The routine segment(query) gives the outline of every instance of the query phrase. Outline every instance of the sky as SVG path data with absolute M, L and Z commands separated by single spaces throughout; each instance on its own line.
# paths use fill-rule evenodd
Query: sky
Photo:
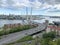
M 21 15 L 26 15 L 26 8 L 28 11 L 28 15 L 30 15 L 31 11 L 31 7 L 32 9 L 32 15 L 41 15 L 54 16 L 60 16 L 60 0 L 0 0 L 0 14 L 6 14 L 6 15 L 10 14 Z

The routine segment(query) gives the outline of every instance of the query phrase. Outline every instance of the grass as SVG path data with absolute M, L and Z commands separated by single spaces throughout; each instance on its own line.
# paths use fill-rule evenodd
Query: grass
M 56 45 L 60 45 L 60 39 L 56 39 L 55 41 L 53 41 L 55 39 L 55 32 L 49 32 L 49 33 L 45 33 L 42 35 L 42 38 L 39 37 L 37 37 L 33 39 L 32 36 L 26 36 L 12 43 L 10 43 L 5 45 L 55 45 L 56 44 Z M 45 36 L 44 35 L 45 35 Z M 43 37 L 44 36 L 44 37 Z M 53 38 L 53 39 L 52 39 Z M 30 41 L 30 42 L 29 42 Z
M 26 42 L 24 42 L 18 43 L 20 45 L 35 45 L 35 40 L 32 40 L 31 44 L 30 44 Z M 18 44 L 16 43 L 14 44 L 5 44 L 8 45 L 16 45 Z
M 34 45 L 39 44 L 40 45 L 40 38 L 37 38 L 33 39 L 32 36 L 26 36 L 12 43 L 6 44 L 4 45 L 18 45 L 16 44 L 21 45 Z M 29 41 L 30 41 L 30 42 L 29 43 Z
M 5 29 L 0 31 L 0 36 L 5 35 L 6 35 L 17 32 L 30 29 L 35 27 L 37 26 L 29 25 L 22 25 L 24 26 L 15 27 L 17 28 L 12 28 L 9 30 L 5 30 Z
M 33 40 L 32 36 L 27 36 L 23 37 L 23 38 L 16 41 L 17 42 L 22 42 L 26 41 Z
M 34 38 L 33 40 L 32 36 L 26 36 L 14 42 L 7 44 L 4 45 L 18 45 L 16 44 L 20 45 L 18 44 L 23 45 L 36 45 L 38 42 L 40 45 L 40 38 Z M 30 42 L 29 43 L 29 41 L 30 41 Z
M 32 36 L 26 36 L 14 42 L 7 44 L 5 45 L 14 45 L 12 44 L 23 42 L 33 40 Z

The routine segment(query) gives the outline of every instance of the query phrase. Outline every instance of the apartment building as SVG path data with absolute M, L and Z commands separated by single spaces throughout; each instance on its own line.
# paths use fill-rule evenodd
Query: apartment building
M 46 31 L 47 33 L 53 31 L 55 31 L 57 35 L 59 35 L 60 37 L 60 22 L 54 22 L 54 25 L 48 25 Z
M 3 28 L 5 29 L 9 29 L 21 26 L 21 24 L 19 23 L 17 24 L 5 24 Z

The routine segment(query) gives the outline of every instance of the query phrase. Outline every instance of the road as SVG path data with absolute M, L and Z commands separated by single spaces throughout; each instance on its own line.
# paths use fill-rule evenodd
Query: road
M 37 32 L 41 30 L 45 29 L 45 25 L 43 24 L 39 24 L 39 26 L 35 28 L 23 31 L 14 33 L 7 35 L 7 37 L 5 38 L 0 39 L 0 45 L 2 45 L 6 43 L 10 43 L 22 38 L 23 37 Z

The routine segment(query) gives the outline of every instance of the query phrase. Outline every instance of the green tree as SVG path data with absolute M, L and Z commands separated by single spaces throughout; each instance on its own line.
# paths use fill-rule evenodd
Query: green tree
M 57 42 L 55 41 L 51 41 L 50 40 L 49 45 L 57 45 Z
M 51 41 L 55 38 L 56 34 L 55 32 L 48 32 L 50 33 L 45 33 L 44 32 L 43 37 L 41 41 L 41 45 L 53 45 L 55 43 L 53 42 L 49 42 Z
M 54 32 L 48 32 L 50 33 L 45 33 L 43 34 L 43 38 L 49 38 L 54 39 L 56 37 L 56 33 Z
M 40 43 L 42 44 L 40 45 L 49 45 L 49 43 L 51 39 L 49 38 L 44 38 L 46 39 L 42 39 Z
M 57 40 L 57 45 L 60 45 L 60 39 Z

